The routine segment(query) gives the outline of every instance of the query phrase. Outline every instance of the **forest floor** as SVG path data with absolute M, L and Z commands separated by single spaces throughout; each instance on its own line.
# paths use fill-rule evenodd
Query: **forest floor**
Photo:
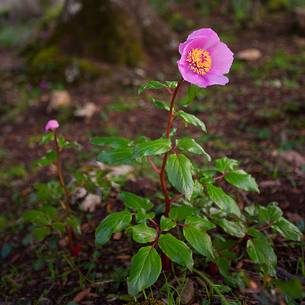
M 147 98 L 138 96 L 135 88 L 149 77 L 154 78 L 175 79 L 177 74 L 176 67 L 168 68 L 169 59 L 161 59 L 159 70 L 153 65 L 148 69 L 124 70 L 113 74 L 112 81 L 102 78 L 93 82 L 65 88 L 69 92 L 72 102 L 65 110 L 47 110 L 53 90 L 64 87 L 57 84 L 45 89 L 29 85 L 23 73 L 24 62 L 20 56 L 11 50 L 1 48 L 0 53 L 0 134 L 0 208 L 3 215 L 0 222 L 1 242 L 0 258 L 1 262 L 0 304 L 66 304 L 77 296 L 82 299 L 78 292 L 82 291 L 88 304 L 126 304 L 126 287 L 123 279 L 126 274 L 123 267 L 128 266 L 132 250 L 131 242 L 119 238 L 103 248 L 98 255 L 94 249 L 93 226 L 111 209 L 116 209 L 118 195 L 114 192 L 94 213 L 79 212 L 88 221 L 82 225 L 86 233 L 86 244 L 78 258 L 65 257 L 64 261 L 60 261 L 57 253 L 47 248 L 46 244 L 39 245 L 29 242 L 29 229 L 20 222 L 21 213 L 32 207 L 30 198 L 36 182 L 44 182 L 54 177 L 53 168 L 38 170 L 32 164 L 44 154 L 45 148 L 38 145 L 37 138 L 42 134 L 45 123 L 52 118 L 57 118 L 61 124 L 60 132 L 67 138 L 82 143 L 83 149 L 79 152 L 68 151 L 64 156 L 66 169 L 87 165 L 89 160 L 94 161 L 97 149 L 90 144 L 90 138 L 94 135 L 118 135 L 133 138 L 143 135 L 154 138 L 160 137 L 164 130 L 166 113 L 154 108 Z M 289 220 L 304 228 L 305 208 L 305 38 L 294 35 L 284 18 L 278 17 L 252 29 L 239 30 L 238 33 L 224 32 L 223 38 L 235 53 L 252 47 L 261 51 L 261 57 L 252 61 L 236 59 L 229 77 L 229 86 L 210 88 L 203 92 L 201 96 L 189 106 L 189 112 L 197 114 L 208 126 L 208 135 L 203 135 L 192 129 L 192 135 L 205 145 L 205 149 L 213 156 L 228 156 L 241 161 L 242 167 L 256 178 L 261 191 L 258 195 L 244 196 L 239 199 L 242 203 L 255 202 L 265 204 L 276 200 Z M 303 255 L 300 248 L 289 249 L 279 242 L 276 246 L 280 267 L 292 274 L 296 273 L 299 257 Z M 123 189 L 142 195 L 150 195 L 157 191 L 158 185 L 152 174 L 147 178 L 125 178 Z M 75 116 L 75 111 L 89 102 L 95 103 L 96 111 L 92 117 L 82 118 Z M 86 279 L 94 271 L 99 284 Z M 245 304 L 256 304 L 254 297 Z M 86 269 L 86 275 L 82 275 L 78 268 Z M 181 127 L 179 133 L 186 132 Z

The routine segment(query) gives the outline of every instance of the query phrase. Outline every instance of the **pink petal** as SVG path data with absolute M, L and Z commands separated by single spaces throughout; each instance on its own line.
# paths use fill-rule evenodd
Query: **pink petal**
M 233 59 L 233 54 L 231 50 L 227 47 L 227 45 L 221 42 L 220 42 L 209 49 L 208 50 L 209 54 L 210 53 L 212 60 L 212 68 L 210 71 L 210 73 L 218 75 L 224 74 L 228 73 L 231 67 L 234 57 Z
M 45 131 L 47 132 L 49 131 L 53 131 L 58 128 L 59 128 L 59 124 L 57 120 L 49 120 L 46 125 L 45 127 Z
M 216 32 L 209 28 L 205 28 L 194 31 L 190 34 L 187 39 L 184 43 L 180 43 L 179 47 L 179 51 L 181 55 L 188 42 L 189 42 L 195 39 L 201 38 L 203 42 L 201 48 L 206 49 L 207 49 L 218 43 L 220 40 Z
M 204 77 L 206 81 L 208 86 L 215 85 L 226 85 L 229 81 L 229 80 L 226 76 L 220 75 L 216 75 L 211 73 L 207 73 Z
M 205 78 L 201 75 L 195 73 L 190 69 L 188 65 L 186 65 L 182 62 L 178 61 L 178 68 L 184 80 L 192 84 L 194 84 L 200 87 L 205 88 L 209 85 L 208 84 Z

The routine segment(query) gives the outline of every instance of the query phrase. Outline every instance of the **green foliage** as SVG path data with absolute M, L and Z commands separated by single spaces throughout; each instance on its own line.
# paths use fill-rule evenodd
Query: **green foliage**
M 161 268 L 162 266 L 160 257 L 155 249 L 151 246 L 149 246 L 140 248 L 136 255 L 133 257 L 128 278 L 128 290 L 129 294 L 134 295 L 138 294 L 141 291 L 149 287 L 154 284 L 157 280 L 161 272 Z

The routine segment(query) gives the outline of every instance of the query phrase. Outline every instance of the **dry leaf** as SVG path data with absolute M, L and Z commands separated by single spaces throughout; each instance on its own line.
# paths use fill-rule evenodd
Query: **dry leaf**
M 261 58 L 262 56 L 262 54 L 260 50 L 253 48 L 249 49 L 246 49 L 241 51 L 237 53 L 236 57 L 242 60 L 249 61 L 255 61 Z
M 49 112 L 53 110 L 57 110 L 61 108 L 66 108 L 71 106 L 72 102 L 71 96 L 70 95 L 68 91 L 64 90 L 59 90 L 61 91 L 53 91 L 51 94 L 50 102 L 48 106 L 47 111 Z
M 187 281 L 181 293 L 181 303 L 184 304 L 188 304 L 193 300 L 194 296 L 195 289 L 194 288 L 194 283 L 191 279 L 187 279 Z

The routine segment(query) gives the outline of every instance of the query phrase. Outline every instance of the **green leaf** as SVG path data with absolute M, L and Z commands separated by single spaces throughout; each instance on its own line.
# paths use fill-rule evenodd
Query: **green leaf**
M 118 148 L 111 151 L 104 151 L 97 155 L 97 161 L 105 163 L 111 165 L 127 164 L 131 162 L 133 158 L 133 149 L 129 147 L 125 147 L 121 148 Z
M 224 231 L 230 235 L 235 236 L 239 238 L 243 238 L 244 237 L 246 232 L 246 228 L 241 221 L 230 221 L 226 219 L 219 219 L 217 222 L 218 225 L 223 228 Z
M 57 222 L 56 222 L 52 224 L 52 227 L 56 230 L 62 234 L 64 234 L 66 229 L 64 224 Z
M 163 83 L 159 81 L 155 81 L 153 80 L 141 85 L 138 89 L 138 93 L 139 95 L 143 93 L 146 90 L 155 89 L 153 90 L 167 88 L 168 86 L 168 85 Z
M 208 195 L 213 202 L 221 209 L 227 213 L 236 214 L 239 218 L 241 214 L 239 207 L 233 198 L 224 192 L 222 188 L 214 186 L 215 185 L 209 184 L 206 186 Z
M 281 209 L 278 207 L 276 203 L 270 203 L 267 207 L 259 206 L 257 207 L 259 220 L 262 222 L 268 223 L 272 223 L 277 222 L 281 218 L 283 214 Z
M 138 211 L 137 209 L 137 212 L 135 216 L 136 216 L 136 221 L 137 223 L 141 223 L 145 222 L 146 224 L 146 220 L 155 218 L 155 213 L 153 212 L 147 212 L 147 211 L 143 209 L 139 209 Z
M 116 148 L 124 146 L 127 146 L 130 142 L 130 140 L 122 137 L 112 136 L 108 136 L 110 137 L 95 137 L 91 139 L 91 144 L 99 146 L 105 146 L 107 145 L 111 147 Z
M 159 245 L 161 249 L 165 254 L 167 256 L 173 261 L 178 264 L 188 268 L 188 269 L 192 271 L 194 262 L 193 263 L 192 252 L 188 246 L 183 242 L 179 240 L 171 234 L 167 233 L 168 234 L 161 234 L 159 240 Z
M 132 236 L 134 240 L 135 241 L 139 243 L 146 243 L 154 241 L 157 235 L 157 233 L 155 229 L 147 226 L 146 224 L 137 224 L 139 225 L 132 226 Z
M 124 204 L 127 208 L 137 210 L 137 211 L 142 209 L 146 210 L 150 210 L 153 206 L 149 199 L 141 197 L 133 193 L 127 192 L 123 192 L 120 194 L 120 198 L 124 203 Z
M 147 156 L 151 156 L 163 154 L 167 152 L 171 149 L 171 143 L 170 139 L 162 138 L 159 139 L 146 141 L 135 146 L 134 155 L 135 159 L 136 158 Z
M 50 205 L 46 204 L 44 205 L 39 209 L 43 212 L 43 213 L 47 215 L 50 219 L 55 219 L 57 216 L 57 209 L 54 207 Z
M 160 227 L 161 231 L 167 231 L 175 227 L 176 227 L 176 223 L 171 219 L 162 215 L 160 221 Z
M 166 102 L 158 100 L 158 99 L 153 98 L 152 101 L 155 106 L 159 109 L 169 111 L 170 109 L 169 105 Z
M 177 147 L 182 150 L 188 152 L 196 154 L 202 155 L 209 161 L 211 161 L 211 158 L 209 154 L 205 152 L 205 151 L 194 139 L 190 138 L 184 138 L 180 139 L 177 139 L 176 142 Z
M 178 102 L 183 106 L 187 106 L 196 98 L 199 91 L 199 88 L 196 86 L 192 85 L 188 87 L 186 94 L 186 96 Z
M 286 239 L 288 240 L 299 241 L 302 239 L 302 232 L 293 224 L 283 217 L 281 217 L 279 221 L 278 221 L 272 225 L 272 228 L 279 233 Z
M 236 170 L 234 171 L 229 173 L 224 176 L 225 180 L 229 183 L 243 190 L 248 191 L 259 192 L 259 190 L 255 180 L 251 175 L 242 170 Z
M 185 222 L 186 225 L 190 225 L 200 230 L 204 230 L 204 231 L 212 229 L 216 227 L 215 225 L 206 218 L 204 218 L 200 216 L 194 215 L 196 216 L 187 216 Z
M 120 212 L 116 212 L 109 215 L 104 219 L 101 222 L 98 226 L 96 230 L 95 237 L 95 242 L 97 246 L 101 246 L 108 242 L 110 240 L 112 233 L 119 232 L 123 230 L 128 226 L 131 221 L 132 217 L 131 213 L 127 211 L 122 211 Z
M 236 160 L 225 157 L 224 158 L 218 159 L 215 162 L 215 166 L 216 170 L 224 174 L 224 173 L 228 173 L 232 171 L 236 170 L 239 164 L 240 163 Z
M 176 81 L 165 81 L 166 86 L 171 89 L 175 89 L 177 86 L 178 82 Z
M 188 216 L 192 215 L 198 212 L 198 209 L 196 208 L 185 205 L 184 205 L 177 207 L 173 207 L 170 209 L 169 216 L 172 220 L 179 221 L 183 220 Z
M 250 258 L 253 262 L 262 265 L 263 270 L 271 275 L 275 275 L 275 267 L 277 262 L 277 258 L 271 245 L 269 241 L 265 238 L 254 238 L 247 241 L 247 251 Z
M 201 230 L 194 226 L 190 225 L 187 225 L 183 227 L 183 233 L 185 238 L 198 253 L 209 258 L 213 258 L 214 257 L 214 253 L 211 239 L 207 232 Z
M 48 166 L 53 163 L 57 160 L 57 154 L 54 150 L 47 152 L 46 155 L 41 158 L 35 162 L 39 167 Z
M 177 112 L 177 116 L 181 117 L 185 122 L 186 124 L 190 124 L 200 128 L 203 130 L 201 131 L 207 132 L 207 130 L 205 124 L 198 118 L 194 115 L 187 113 L 181 110 Z
M 128 284 L 128 293 L 134 296 L 143 290 L 153 285 L 157 280 L 161 272 L 162 266 L 160 257 L 155 249 L 150 246 L 140 248 L 136 255 L 132 258 L 131 265 L 127 282 Z
M 51 231 L 49 227 L 36 227 L 38 228 L 34 228 L 32 232 L 35 238 L 40 241 L 44 240 L 51 232 Z
M 31 210 L 24 213 L 23 218 L 25 221 L 38 225 L 48 225 L 51 223 L 51 219 L 44 213 L 38 210 Z
M 43 145 L 48 143 L 52 141 L 54 141 L 54 133 L 50 132 L 43 134 L 41 137 L 39 144 Z
M 191 198 L 193 191 L 194 184 L 192 176 L 192 163 L 187 157 L 182 154 L 176 155 L 178 154 L 171 154 L 168 158 L 166 169 L 167 175 L 170 182 L 179 192 L 185 195 L 187 199 Z
M 73 231 L 78 234 L 81 234 L 81 220 L 78 218 L 74 216 L 69 216 L 66 221 L 68 225 L 69 224 L 72 227 Z

